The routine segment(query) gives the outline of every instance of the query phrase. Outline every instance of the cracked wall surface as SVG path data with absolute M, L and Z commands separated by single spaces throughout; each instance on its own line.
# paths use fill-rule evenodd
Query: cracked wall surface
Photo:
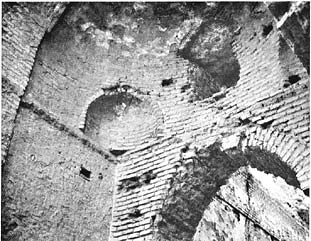
M 2 169 L 2 239 L 7 240 L 65 240 L 69 237 L 94 240 L 107 240 L 111 216 L 114 169 L 115 165 L 108 161 L 105 157 L 94 151 L 72 136 L 55 128 L 28 109 L 22 108 L 17 119 L 18 126 L 16 127 L 12 141 L 12 148 L 10 148 L 8 162 Z M 81 176 L 82 166 L 91 172 L 89 180 L 84 180 Z
M 201 3 L 180 2 L 170 3 L 140 2 L 134 3 L 3 3 L 2 39 L 2 236 L 4 240 L 252 240 L 307 240 L 308 208 L 310 157 L 309 81 L 307 33 L 309 3 L 220 3 Z
M 3 3 L 2 7 L 2 95 L 2 118 L 1 159 L 3 163 L 7 154 L 7 150 L 9 146 L 14 126 L 14 122 L 18 108 L 20 99 L 23 95 L 26 87 L 29 81 L 29 77 L 38 47 L 46 31 L 50 31 L 53 26 L 63 11 L 65 3 L 53 3 L 39 4 L 33 3 L 29 4 L 17 3 Z

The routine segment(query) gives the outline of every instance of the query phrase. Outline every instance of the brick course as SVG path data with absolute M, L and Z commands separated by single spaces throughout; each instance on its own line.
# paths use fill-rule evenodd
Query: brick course
M 143 55 L 132 49 L 127 49 L 130 58 L 118 53 L 118 47 L 107 50 L 87 33 L 79 33 L 72 27 L 79 12 L 71 8 L 55 26 L 51 33 L 45 34 L 54 24 L 61 12 L 62 5 L 42 5 L 42 13 L 37 13 L 36 5 L 22 5 L 14 7 L 4 15 L 2 94 L 3 98 L 2 107 L 2 155 L 7 157 L 3 187 L 8 191 L 4 197 L 4 216 L 15 221 L 8 225 L 7 237 L 19 236 L 23 240 L 52 240 L 56 234 L 59 239 L 76 238 L 80 240 L 107 240 L 110 232 L 110 240 L 164 240 L 172 234 L 181 235 L 176 226 L 172 225 L 166 237 L 161 231 L 162 225 L 166 220 L 159 214 L 175 212 L 171 219 L 178 219 L 185 229 L 184 241 L 191 239 L 206 207 L 200 207 L 200 195 L 187 192 L 192 204 L 197 201 L 197 205 L 187 214 L 181 213 L 189 200 L 181 200 L 182 206 L 168 208 L 167 202 L 179 197 L 171 194 L 180 173 L 187 175 L 194 171 L 192 165 L 198 149 L 207 149 L 216 144 L 222 152 L 233 151 L 246 155 L 249 150 L 257 149 L 258 161 L 265 159 L 281 160 L 280 168 L 287 164 L 288 169 L 272 172 L 306 192 L 309 188 L 309 145 L 310 141 L 309 98 L 309 75 L 299 59 L 287 45 L 277 28 L 272 16 L 266 9 L 259 17 L 249 16 L 239 22 L 241 27 L 233 37 L 231 44 L 233 53 L 240 65 L 240 75 L 236 85 L 223 89 L 202 101 L 195 98 L 195 80 L 192 74 L 199 68 L 196 64 L 179 56 L 174 52 L 158 55 L 151 51 Z M 142 101 L 139 109 L 127 117 L 133 125 L 120 128 L 107 119 L 116 117 L 109 112 L 98 119 L 90 107 L 102 98 L 100 105 L 104 105 L 105 97 L 126 92 Z M 279 233 L 273 233 L 260 215 L 247 211 L 253 222 L 245 218 L 238 221 L 231 206 L 216 198 L 207 211 L 218 218 L 225 208 L 229 208 L 226 218 L 236 223 L 247 222 L 251 235 L 269 238 L 273 237 L 284 238 L 285 228 Z M 111 140 L 116 145 L 110 145 L 105 138 L 99 138 L 94 134 L 97 127 L 89 125 L 92 114 L 99 126 L 104 121 L 109 133 L 115 127 L 117 134 L 111 133 Z M 260 196 L 264 196 L 267 204 L 273 194 L 264 190 L 261 194 L 259 185 L 253 188 L 258 191 L 254 196 L 256 205 L 262 203 Z M 92 172 L 90 183 L 79 176 L 80 164 Z M 116 158 L 107 152 L 114 148 L 129 151 Z M 211 186 L 219 188 L 230 177 L 224 173 L 220 183 L 210 182 Z M 14 216 L 19 214 L 24 215 L 29 208 L 30 212 L 27 222 Z M 272 202 L 270 206 L 283 208 L 285 203 Z M 8 156 L 5 152 L 10 144 L 13 126 L 15 129 Z M 285 217 L 283 221 L 297 227 L 291 218 Z M 52 209 L 56 212 L 52 223 L 48 218 Z M 298 229 L 297 240 L 305 238 Z M 38 168 L 32 158 L 41 160 Z M 256 167 L 268 171 L 269 167 L 260 165 Z M 93 180 L 93 174 L 98 178 L 100 172 L 104 178 Z M 53 208 L 45 208 L 45 202 L 50 202 Z M 53 204 L 53 198 L 58 196 L 63 197 Z M 54 163 L 55 159 L 64 159 L 63 163 Z M 36 56 L 37 49 L 45 33 L 44 39 Z M 26 190 L 33 194 L 27 199 Z M 56 195 L 48 196 L 47 189 Z M 40 191 L 35 191 L 36 186 L 43 187 Z M 265 33 L 267 27 L 271 28 L 271 32 Z M 42 172 L 49 181 L 42 179 Z M 41 212 L 40 217 L 36 216 L 36 211 Z M 58 149 L 62 149 L 62 154 L 57 154 Z M 19 101 L 26 88 L 25 96 Z M 267 212 L 256 206 L 260 212 Z M 56 210 L 64 210 L 61 215 Z M 36 220 L 46 220 L 39 224 Z M 65 171 L 61 165 L 68 166 Z M 261 219 L 254 222 L 254 217 Z M 96 33 L 103 30 L 95 29 Z

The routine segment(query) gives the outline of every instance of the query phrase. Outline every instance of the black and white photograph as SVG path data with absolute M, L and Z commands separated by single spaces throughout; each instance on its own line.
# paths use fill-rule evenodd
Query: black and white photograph
M 2 14 L 1 73 L 1 240 L 6 241 L 308 241 L 310 237 L 309 225 L 310 149 L 310 1 L 104 1 L 21 1 L 1 1 Z

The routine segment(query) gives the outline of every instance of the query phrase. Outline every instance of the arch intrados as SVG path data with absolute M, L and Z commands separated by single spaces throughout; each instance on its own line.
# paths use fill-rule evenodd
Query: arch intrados
M 270 174 L 283 177 L 286 182 L 298 188 L 299 184 L 295 172 L 274 153 L 269 152 L 256 147 L 246 147 L 243 152 L 242 149 L 236 147 L 226 150 L 221 150 L 221 143 L 215 143 L 204 149 L 197 150 L 195 156 L 185 162 L 183 171 L 179 172 L 172 181 L 171 186 L 160 213 L 161 218 L 158 224 L 158 235 L 173 240 L 192 240 L 195 231 L 205 209 L 219 190 L 221 186 L 225 185 L 232 174 L 242 167 L 250 165 L 252 167 Z M 258 158 L 259 153 L 262 157 Z M 173 233 L 169 230 L 175 230 Z

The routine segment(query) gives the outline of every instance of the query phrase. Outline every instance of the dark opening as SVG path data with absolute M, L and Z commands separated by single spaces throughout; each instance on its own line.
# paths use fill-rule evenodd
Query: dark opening
M 80 131 L 84 132 L 85 130 L 84 129 L 86 128 L 82 127 L 84 128 L 79 128 Z
M 261 127 L 264 129 L 266 129 L 270 127 L 274 120 L 270 120 L 272 121 L 269 121 L 265 123 L 261 124 Z
M 151 171 L 147 171 L 149 172 L 144 173 L 139 177 L 137 176 L 121 180 L 121 183 L 118 188 L 119 191 L 122 190 L 128 191 L 142 186 L 150 183 L 151 181 L 152 180 L 156 178 L 156 174 L 155 174 Z
M 80 171 L 79 175 L 83 178 L 88 181 L 90 181 L 90 179 L 91 171 L 88 170 L 81 165 Z
M 244 118 L 246 119 L 239 118 L 240 125 L 246 125 L 252 122 L 251 121 L 249 118 Z
M 275 3 L 271 3 L 268 8 L 269 8 L 272 13 L 277 19 L 281 19 L 282 16 L 290 9 L 291 3 L 289 2 L 273 2 Z
M 129 213 L 129 217 L 132 218 L 137 218 L 143 215 L 141 213 L 140 210 L 136 209 L 135 209 L 133 212 Z
M 303 191 L 306 196 L 309 196 L 309 188 L 304 190 Z
M 226 93 L 219 93 L 217 94 L 216 94 L 212 97 L 217 101 L 225 97 L 226 97 Z
M 141 182 L 145 184 L 149 184 L 151 181 L 152 180 L 156 178 L 156 174 L 155 174 L 151 171 L 148 172 L 142 175 L 141 180 Z
M 151 220 L 152 224 L 154 224 L 156 217 L 154 214 L 152 217 L 151 215 Z
M 289 86 L 296 83 L 300 80 L 301 80 L 300 76 L 298 75 L 293 75 L 289 76 L 288 80 L 285 80 L 284 82 L 284 86 L 283 84 L 284 88 L 290 87 Z
M 292 84 L 296 83 L 301 79 L 299 75 L 293 75 L 288 77 L 290 78 L 288 79 L 290 84 Z
M 15 2 L 3 2 L 2 7 L 2 12 L 4 13 L 8 13 L 6 12 L 10 11 L 10 9 L 17 5 L 19 5 L 19 3 Z
M 126 152 L 128 151 L 126 150 L 110 150 L 110 154 L 111 153 L 116 156 L 119 156 L 125 153 Z
M 260 229 L 260 226 L 256 223 L 254 223 L 254 228 L 256 229 Z
M 308 224 L 309 224 L 309 214 L 308 210 L 298 210 L 298 214 L 302 220 Z
M 162 84 L 161 82 L 162 87 L 168 86 L 172 84 L 173 84 L 173 80 L 171 77 L 170 79 L 166 79 L 162 80 Z
M 240 214 L 238 210 L 234 208 L 233 207 L 233 212 L 237 218 L 238 221 L 240 221 Z
M 181 150 L 182 153 L 186 153 L 189 149 L 189 146 L 184 146 Z
M 263 25 L 263 30 L 262 34 L 265 38 L 273 29 L 273 26 L 271 22 L 270 24 L 266 25 Z
M 191 84 L 187 84 L 181 87 L 181 93 L 184 93 L 187 89 L 191 88 Z
M 3 219 L 1 220 L 3 220 L 2 223 L 2 234 L 6 235 L 10 232 L 13 232 L 18 226 L 18 225 L 15 221 L 11 221 Z
M 122 183 L 119 185 L 118 190 L 126 189 L 124 190 L 128 191 L 132 189 L 134 189 L 140 186 L 141 185 L 139 181 L 139 177 L 135 176 L 137 177 L 133 177 L 122 180 Z

